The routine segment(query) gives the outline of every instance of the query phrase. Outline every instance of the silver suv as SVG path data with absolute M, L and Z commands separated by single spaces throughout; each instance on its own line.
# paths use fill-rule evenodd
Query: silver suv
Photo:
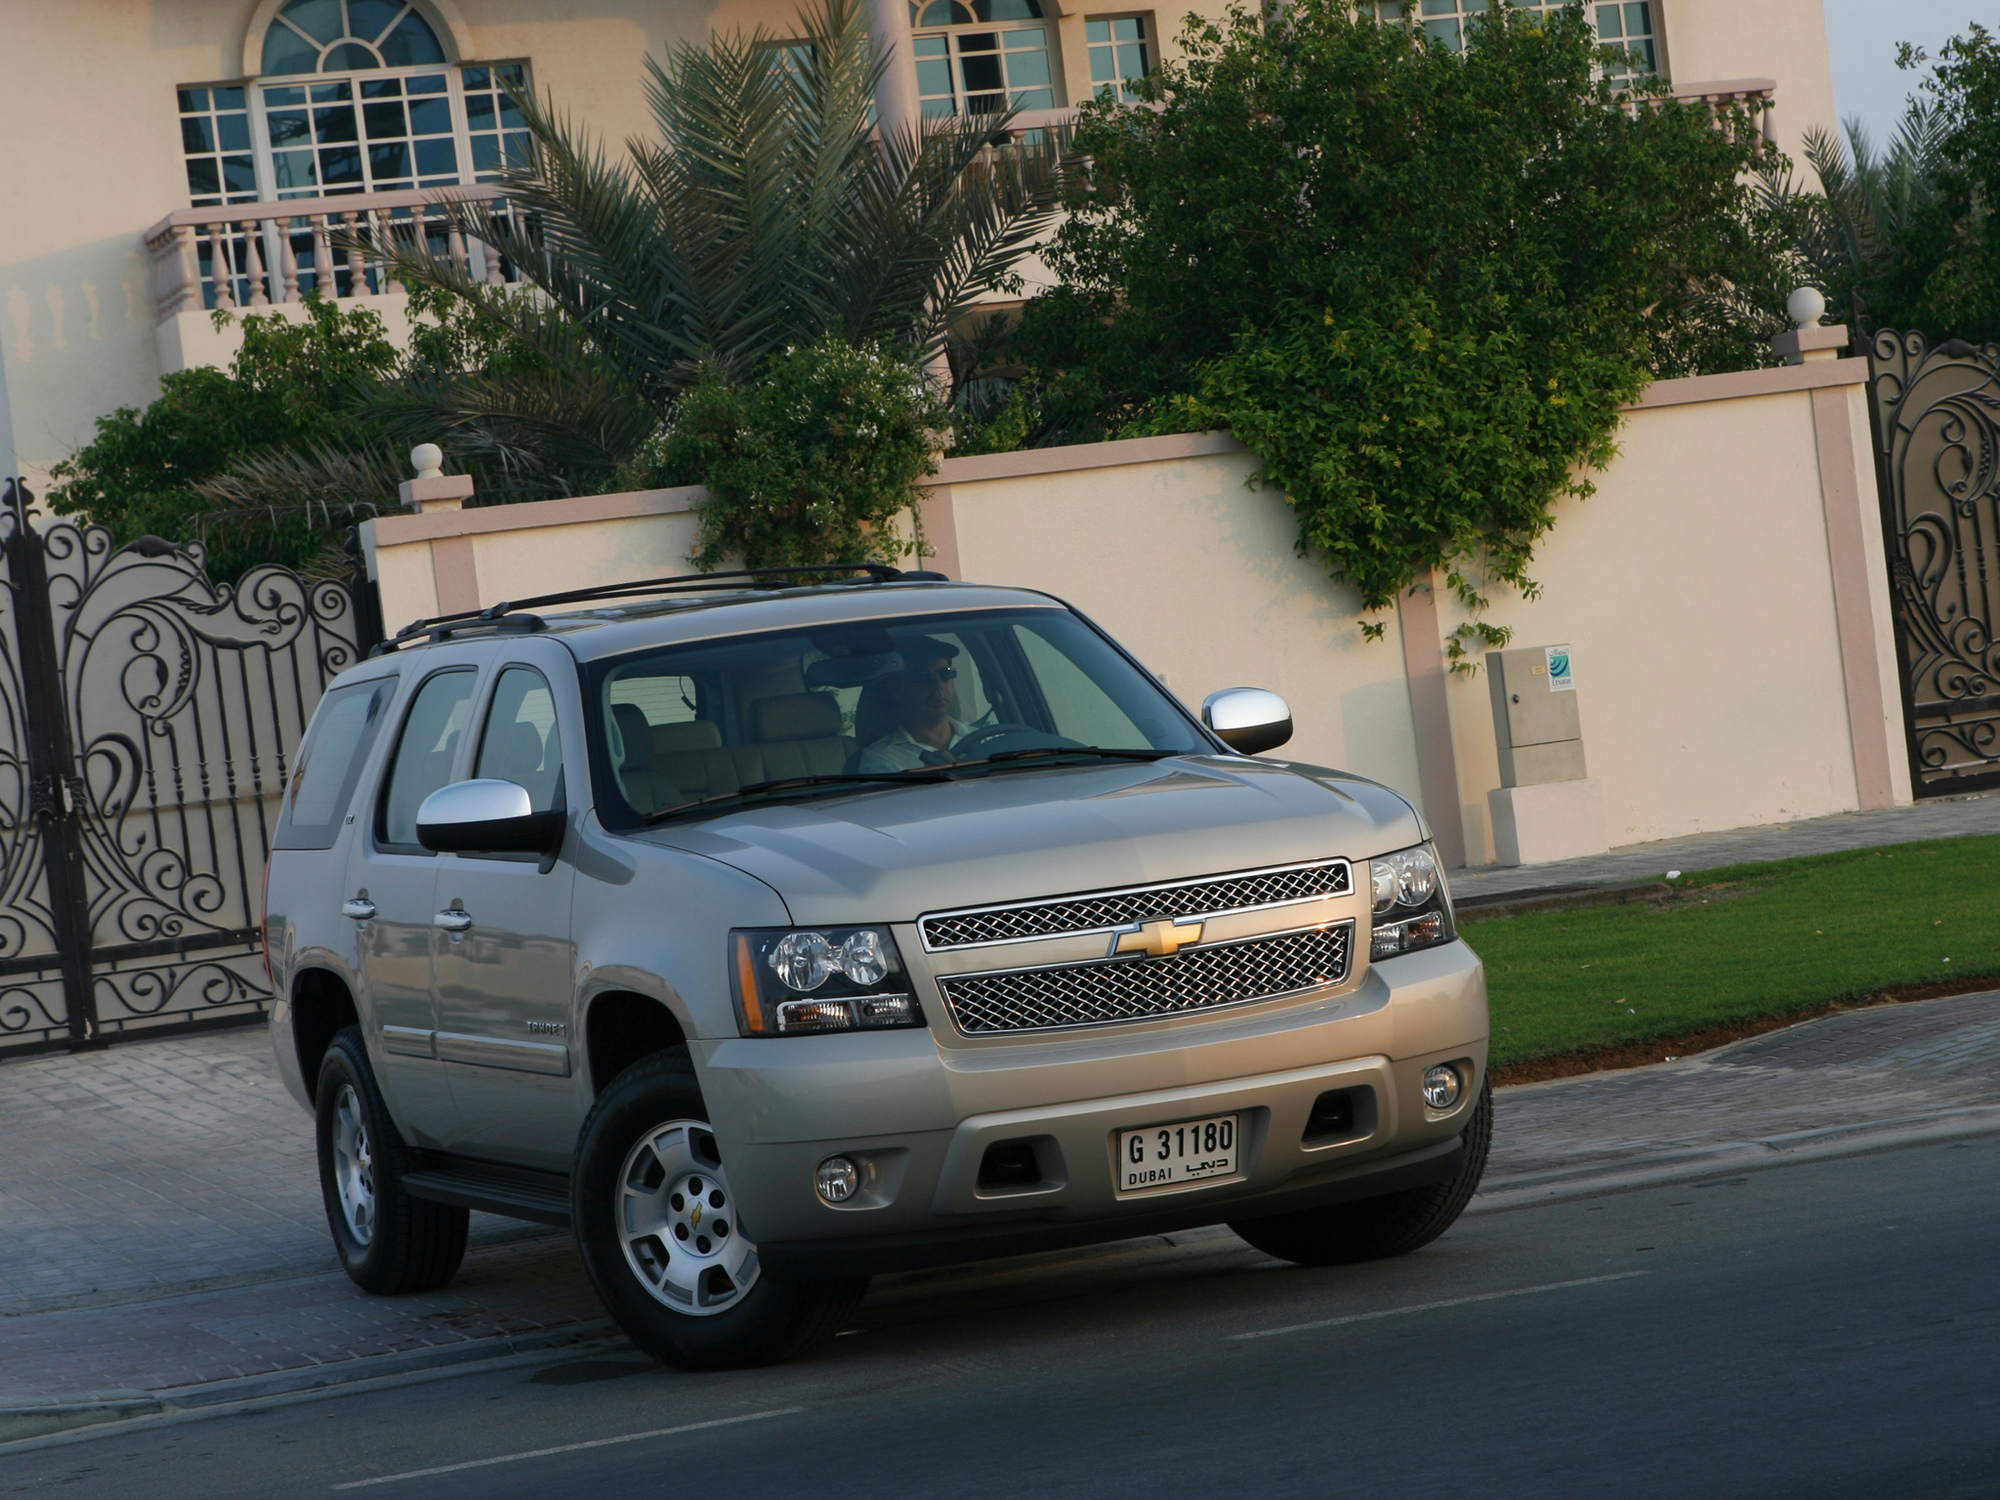
M 1213 696 L 1198 720 L 1104 632 L 1050 596 L 874 567 L 855 579 L 714 576 L 585 591 L 413 626 L 327 690 L 300 751 L 269 860 L 265 933 L 278 995 L 271 1032 L 286 1086 L 314 1116 L 328 1223 L 349 1275 L 378 1294 L 439 1286 L 458 1269 L 471 1208 L 572 1228 L 598 1294 L 635 1343 L 666 1362 L 698 1369 L 782 1360 L 835 1330 L 875 1274 L 1225 1222 L 1267 1253 L 1315 1265 L 1403 1254 L 1441 1234 L 1475 1190 L 1491 1134 L 1484 971 L 1456 934 L 1444 879 L 1418 813 L 1397 793 L 1341 772 L 1251 756 L 1290 737 L 1289 711 L 1275 695 L 1243 688 Z

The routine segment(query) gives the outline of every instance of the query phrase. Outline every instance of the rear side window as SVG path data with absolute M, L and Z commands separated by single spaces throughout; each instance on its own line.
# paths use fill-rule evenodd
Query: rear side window
M 448 783 L 461 737 L 467 725 L 477 673 L 465 668 L 442 672 L 425 681 L 416 694 L 406 718 L 380 806 L 377 842 L 424 853 L 416 837 L 417 810 L 428 796 Z
M 391 677 L 334 689 L 322 699 L 295 769 L 273 847 L 279 849 L 327 849 L 334 844 L 353 795 L 356 780 L 372 746 L 396 681 Z

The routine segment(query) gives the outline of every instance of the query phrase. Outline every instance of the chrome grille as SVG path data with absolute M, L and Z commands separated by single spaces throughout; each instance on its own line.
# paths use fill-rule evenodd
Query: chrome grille
M 1341 982 L 1349 971 L 1353 923 L 1342 923 L 1276 935 L 1189 949 L 1172 958 L 1102 960 L 984 974 L 942 976 L 938 982 L 957 1027 L 968 1035 L 1099 1025 L 1217 1009 Z
M 1090 893 L 1045 901 L 942 913 L 918 919 L 926 950 L 937 951 L 1115 929 L 1161 918 L 1206 916 L 1346 894 L 1352 889 L 1348 862 L 1338 859 L 1156 885 Z

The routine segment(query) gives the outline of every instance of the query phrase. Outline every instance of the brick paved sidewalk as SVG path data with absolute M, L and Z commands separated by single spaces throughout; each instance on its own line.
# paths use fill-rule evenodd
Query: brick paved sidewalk
M 1853 813 L 1660 840 L 1614 848 L 1607 854 L 1512 868 L 1488 867 L 1451 871 L 1450 882 L 1454 897 L 1512 894 L 1548 887 L 1657 879 L 1669 869 L 1694 870 L 1937 838 L 2000 833 L 2000 794 L 1930 800 L 1908 807 Z
M 596 1332 L 604 1318 L 565 1236 L 494 1241 L 514 1229 L 490 1219 L 459 1280 L 436 1294 L 379 1300 L 358 1292 L 330 1263 L 305 1118 L 275 1084 L 258 1033 L 222 1033 L 0 1065 L 0 1309 L 0 1414 L 52 1401 L 217 1398 L 214 1382 L 279 1377 L 312 1380 L 381 1373 L 383 1361 L 498 1353 L 520 1336 Z M 1679 1063 L 1500 1090 L 1487 1193 L 1627 1169 L 1652 1159 L 1800 1132 L 2000 1105 L 2000 991 L 1827 1016 Z M 911 1278 L 886 1277 L 872 1303 L 908 1300 Z M 188 1292 L 189 1283 L 232 1277 L 247 1284 Z M 1159 1243 L 1159 1254 L 1188 1254 L 1188 1246 Z
M 336 1269 L 318 1185 L 312 1122 L 278 1082 L 266 1030 L 258 1027 L 0 1062 L 0 1315 L 161 1295 L 201 1287 Z M 535 1232 L 510 1220 L 474 1215 L 475 1244 Z

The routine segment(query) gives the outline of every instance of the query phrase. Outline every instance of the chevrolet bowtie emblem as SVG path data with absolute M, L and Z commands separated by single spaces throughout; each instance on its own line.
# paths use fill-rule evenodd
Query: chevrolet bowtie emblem
M 692 1208 L 691 1219 L 691 1223 L 692 1227 L 698 1228 L 702 1217 L 702 1206 L 698 1203 Z
M 1178 922 L 1162 919 L 1141 924 L 1136 929 L 1118 933 L 1113 945 L 1112 955 L 1139 953 L 1154 957 L 1174 956 L 1184 947 L 1200 943 L 1204 924 L 1200 921 Z

